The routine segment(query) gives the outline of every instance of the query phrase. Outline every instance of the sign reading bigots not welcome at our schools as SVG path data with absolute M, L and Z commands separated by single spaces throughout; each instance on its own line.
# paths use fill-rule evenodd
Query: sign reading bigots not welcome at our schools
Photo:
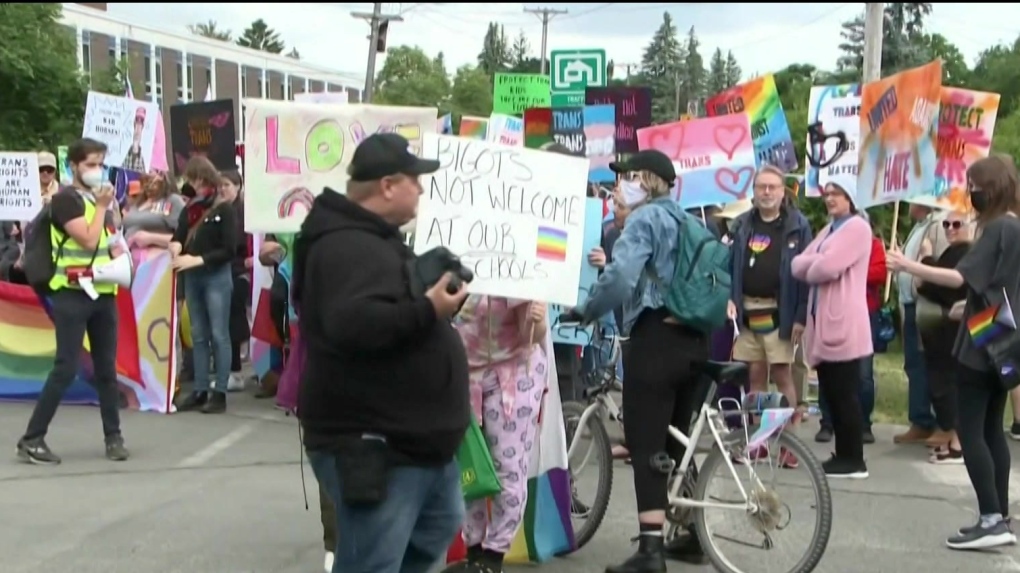
M 188 160 L 194 156 L 206 156 L 218 170 L 236 170 L 236 133 L 232 100 L 217 100 L 171 106 L 170 112 L 170 138 L 173 151 L 173 168 L 175 173 L 181 175 Z
M 440 160 L 441 167 L 436 173 L 422 178 L 424 193 L 419 203 L 414 249 L 419 254 L 440 246 L 450 248 L 476 276 L 468 288 L 471 293 L 563 304 L 571 307 L 577 304 L 585 229 L 588 160 L 544 152 L 449 136 L 426 134 L 423 138 L 423 156 Z

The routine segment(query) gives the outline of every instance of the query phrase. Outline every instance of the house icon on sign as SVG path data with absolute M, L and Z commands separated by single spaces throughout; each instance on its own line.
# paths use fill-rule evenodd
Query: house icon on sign
M 561 81 L 557 82 L 557 87 L 568 87 L 577 84 L 586 85 L 594 80 L 596 75 L 596 71 L 582 60 L 576 59 L 566 64 L 562 70 Z

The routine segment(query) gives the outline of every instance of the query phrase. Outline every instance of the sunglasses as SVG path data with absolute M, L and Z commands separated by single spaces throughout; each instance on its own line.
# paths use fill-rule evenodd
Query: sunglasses
M 40 167 L 38 172 L 43 173 L 52 174 L 56 172 L 56 169 L 52 167 Z
M 962 228 L 964 224 L 962 221 L 942 221 L 942 225 L 945 230 L 953 229 L 958 230 Z

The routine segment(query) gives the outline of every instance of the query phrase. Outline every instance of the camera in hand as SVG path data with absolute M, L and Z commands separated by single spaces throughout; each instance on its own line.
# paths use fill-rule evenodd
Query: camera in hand
M 445 247 L 436 247 L 424 253 L 417 258 L 409 262 L 409 274 L 414 292 L 422 295 L 438 282 L 446 272 L 450 272 L 452 276 L 447 287 L 447 293 L 454 294 L 461 288 L 463 284 L 472 282 L 474 277 L 472 271 L 463 265 L 458 257 Z

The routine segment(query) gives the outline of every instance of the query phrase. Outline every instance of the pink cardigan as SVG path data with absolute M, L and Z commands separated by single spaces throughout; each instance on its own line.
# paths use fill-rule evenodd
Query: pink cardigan
M 866 295 L 866 283 L 872 240 L 871 227 L 862 217 L 852 216 L 833 231 L 830 222 L 791 264 L 792 275 L 812 287 L 809 293 L 808 317 L 803 340 L 805 360 L 812 368 L 823 362 L 835 362 L 848 361 L 873 354 L 872 337 Z

